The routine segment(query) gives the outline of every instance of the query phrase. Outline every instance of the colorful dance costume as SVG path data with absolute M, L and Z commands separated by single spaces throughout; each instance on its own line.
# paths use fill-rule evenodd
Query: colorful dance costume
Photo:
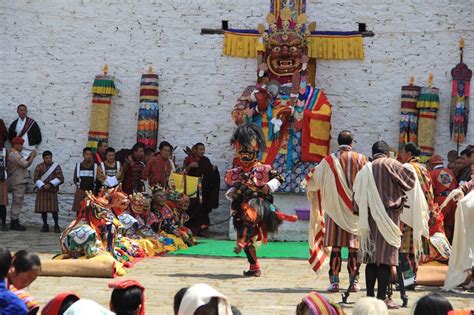
M 265 147 L 264 139 L 257 125 L 251 124 L 239 126 L 234 133 L 231 141 L 237 152 L 236 167 L 227 171 L 224 181 L 231 187 L 226 195 L 231 202 L 231 208 L 234 226 L 237 232 L 237 243 L 234 251 L 238 253 L 243 249 L 247 257 L 250 267 L 248 271 L 244 271 L 244 276 L 260 276 L 261 272 L 254 244 L 257 240 L 266 243 L 268 233 L 276 233 L 283 220 L 295 222 L 297 220 L 296 216 L 289 216 L 280 211 L 273 203 L 272 192 L 276 191 L 283 181 L 282 176 L 269 165 L 261 164 L 257 158 L 260 149 Z

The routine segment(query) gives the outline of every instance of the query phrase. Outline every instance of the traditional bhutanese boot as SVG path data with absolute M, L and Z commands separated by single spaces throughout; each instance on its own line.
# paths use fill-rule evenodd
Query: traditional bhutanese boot
M 26 231 L 26 227 L 20 224 L 18 219 L 16 220 L 11 220 L 11 222 L 10 229 L 16 231 Z

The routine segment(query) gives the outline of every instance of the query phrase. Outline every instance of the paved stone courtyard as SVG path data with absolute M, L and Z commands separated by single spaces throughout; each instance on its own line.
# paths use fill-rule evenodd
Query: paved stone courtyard
M 262 259 L 263 274 L 262 278 L 242 278 L 241 273 L 246 266 L 246 261 L 238 258 L 217 258 L 178 256 L 169 255 L 164 257 L 146 259 L 138 263 L 125 277 L 139 280 L 146 288 L 146 306 L 147 314 L 172 314 L 173 296 L 180 288 L 204 281 L 228 296 L 233 304 L 237 306 L 243 314 L 294 314 L 295 306 L 307 292 L 313 290 L 324 292 L 328 282 L 327 276 L 323 275 L 320 280 L 315 279 L 305 260 L 285 259 Z M 83 298 L 92 299 L 107 307 L 111 292 L 106 286 L 112 279 L 62 277 L 39 277 L 28 289 L 39 301 L 43 305 L 57 293 L 67 290 L 76 292 Z M 39 233 L 37 226 L 26 232 L 0 232 L 1 246 L 7 246 L 13 251 L 25 248 L 39 252 L 42 259 L 49 259 L 59 251 L 58 234 L 50 233 Z M 461 294 L 451 293 L 444 293 L 456 308 L 474 308 L 474 293 Z M 438 291 L 438 288 L 419 287 L 416 292 L 409 292 L 410 301 L 409 305 L 429 291 Z M 364 291 L 350 296 L 352 302 L 365 295 Z M 343 271 L 341 280 L 344 288 L 348 282 L 347 273 Z M 391 314 L 410 314 L 409 308 L 391 312 Z M 330 294 L 330 298 L 340 302 L 340 294 Z M 362 271 L 361 287 L 364 288 L 364 275 Z M 350 315 L 352 305 L 344 309 Z M 397 291 L 394 300 L 400 302 Z

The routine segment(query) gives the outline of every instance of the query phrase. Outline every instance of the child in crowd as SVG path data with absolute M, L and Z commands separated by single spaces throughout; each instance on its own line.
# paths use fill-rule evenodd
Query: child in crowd
M 427 315 L 425 314 L 434 315 L 444 315 L 453 309 L 451 304 L 446 297 L 438 293 L 431 293 L 426 295 L 419 299 L 417 303 L 413 306 L 413 310 L 414 310 L 412 314 L 417 315 Z
M 110 305 L 110 309 L 117 315 L 145 315 L 145 303 L 144 288 L 139 282 L 132 280 L 123 280 L 115 282 L 109 284 L 109 288 L 113 288 L 114 289 L 111 296 Z
M 359 299 L 354 306 L 352 314 L 355 315 L 388 315 L 388 310 L 386 304 L 381 300 L 377 299 L 374 297 L 365 297 L 360 299 Z
M 76 302 L 80 299 L 79 296 L 72 292 L 64 292 L 57 295 L 44 306 L 42 310 L 41 315 L 62 315 Z
M 27 309 L 25 304 L 13 293 L 9 290 L 6 279 L 9 272 L 11 266 L 12 258 L 11 254 L 7 248 L 0 247 L 0 314 L 9 315 L 22 315 L 27 314 Z

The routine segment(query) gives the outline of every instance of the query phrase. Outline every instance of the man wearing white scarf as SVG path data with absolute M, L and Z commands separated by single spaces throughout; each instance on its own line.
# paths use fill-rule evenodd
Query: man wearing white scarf
M 415 182 L 415 177 L 413 173 L 405 168 L 397 160 L 386 157 L 390 148 L 385 141 L 377 141 L 372 148 L 373 162 L 368 164 L 357 174 L 353 189 L 355 205 L 354 210 L 358 210 L 359 216 L 359 234 L 361 251 L 364 259 L 367 263 L 366 274 L 367 296 L 375 296 L 374 288 L 376 280 L 378 283 L 377 298 L 385 301 L 389 309 L 398 307 L 386 296 L 391 273 L 391 266 L 398 266 L 398 251 L 401 245 L 400 216 L 406 199 L 405 192 L 413 189 Z
M 360 290 L 357 280 L 358 261 L 357 256 L 359 245 L 357 237 L 358 231 L 358 217 L 353 213 L 352 186 L 358 171 L 366 164 L 367 160 L 365 156 L 352 150 L 353 137 L 350 131 L 346 130 L 339 133 L 338 140 L 339 147 L 337 152 L 328 156 L 313 170 L 307 185 L 307 194 L 312 206 L 312 213 L 325 213 L 324 220 L 325 224 L 324 247 L 331 247 L 329 277 L 330 281 L 329 292 L 339 292 L 339 275 L 342 263 L 341 254 L 341 247 L 349 247 L 349 254 L 347 264 L 350 280 L 354 280 L 350 290 L 355 293 Z M 309 231 L 319 228 L 310 222 Z M 315 251 L 314 244 L 312 244 L 311 252 Z M 316 231 L 309 235 L 317 235 Z
M 405 281 L 405 285 L 414 285 L 417 271 L 421 254 L 423 252 L 422 235 L 425 243 L 429 237 L 429 231 L 428 224 L 430 211 L 434 211 L 434 196 L 429 172 L 424 166 L 419 163 L 418 157 L 420 154 L 420 150 L 416 144 L 412 143 L 406 143 L 400 151 L 399 155 L 404 167 L 412 172 L 415 177 L 415 187 L 407 193 L 408 200 L 402 215 L 401 220 L 400 228 L 402 232 L 402 241 L 399 253 L 401 267 Z

